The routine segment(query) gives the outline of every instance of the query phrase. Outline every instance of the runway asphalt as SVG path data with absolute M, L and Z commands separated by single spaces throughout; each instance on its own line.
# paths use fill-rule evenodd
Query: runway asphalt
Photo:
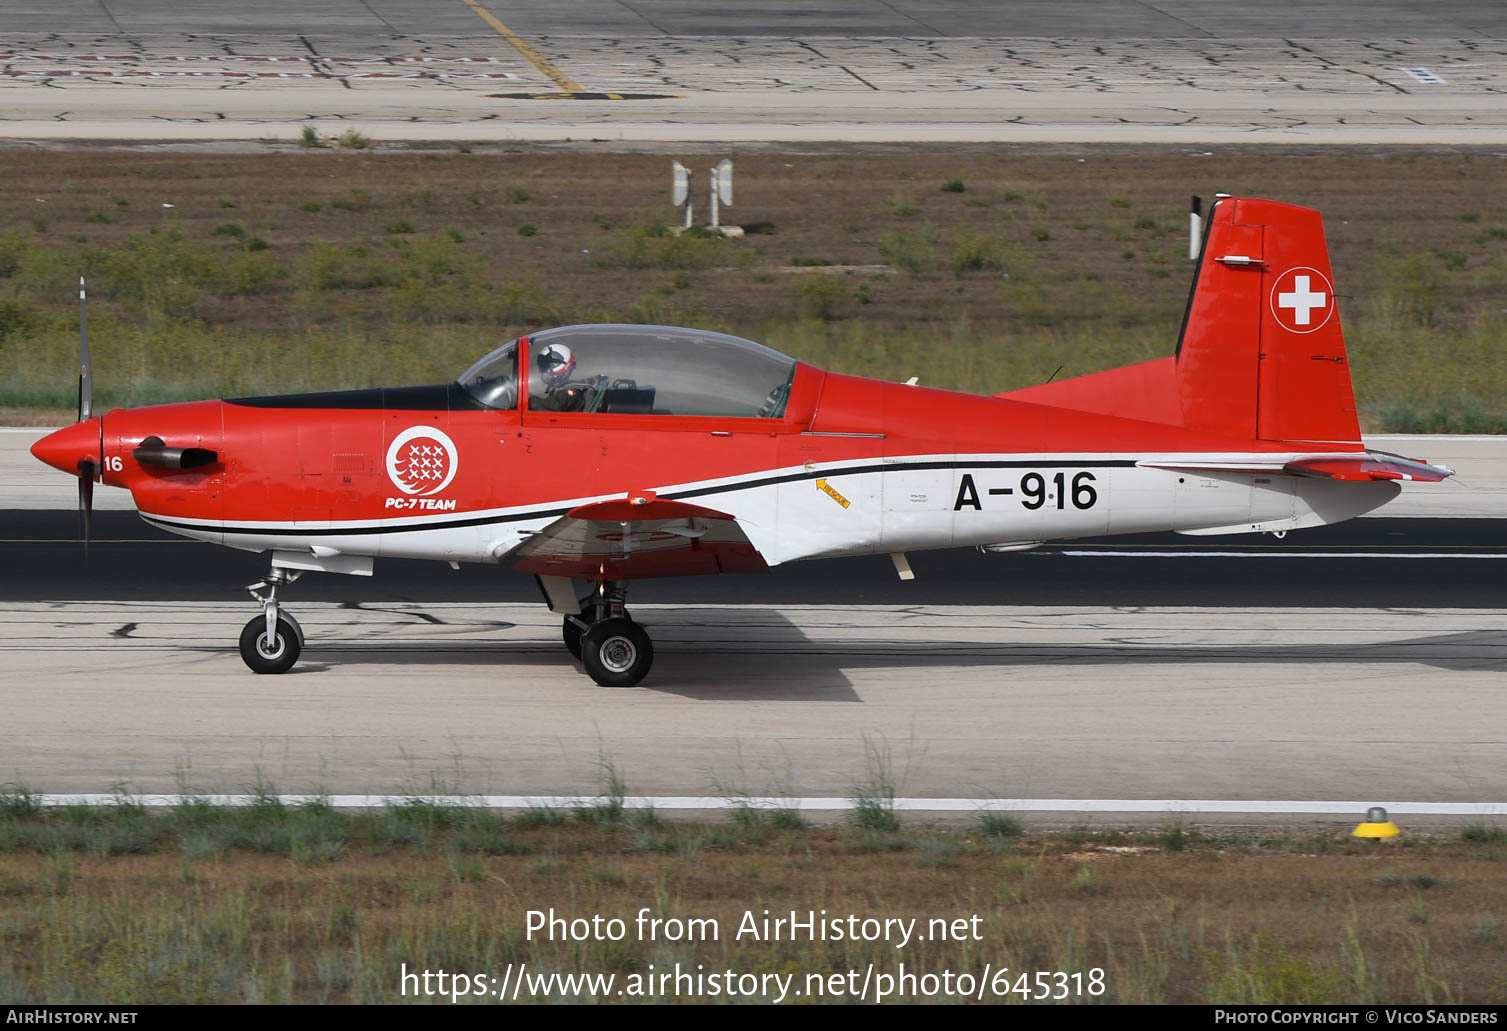
M 759 604 L 1106 605 L 1193 605 L 1217 608 L 1311 606 L 1499 608 L 1507 605 L 1507 519 L 1430 520 L 1374 518 L 1291 533 L 1281 541 L 1267 534 L 1198 539 L 1172 534 L 1061 542 L 1030 552 L 983 555 L 972 549 L 911 553 L 916 580 L 900 582 L 887 555 L 799 562 L 764 574 L 656 580 L 633 584 L 629 601 L 669 605 L 721 603 Z M 232 599 L 267 569 L 266 557 L 186 540 L 155 530 L 128 512 L 96 512 L 93 541 L 86 558 L 74 512 L 0 510 L 0 600 L 209 601 Z M 539 597 L 533 578 L 497 567 L 381 560 L 372 578 L 311 573 L 289 590 L 294 608 L 302 601 L 404 601 L 535 602 Z

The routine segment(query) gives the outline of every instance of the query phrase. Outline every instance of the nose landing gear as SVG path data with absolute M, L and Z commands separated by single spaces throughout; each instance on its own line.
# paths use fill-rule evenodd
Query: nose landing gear
M 304 638 L 303 631 L 294 617 L 282 612 L 277 597 L 278 588 L 292 583 L 301 575 L 300 571 L 275 566 L 266 578 L 245 588 L 263 608 L 263 614 L 253 618 L 244 627 L 239 639 L 239 649 L 244 662 L 254 672 L 261 674 L 277 674 L 285 672 L 295 664 L 300 655 Z

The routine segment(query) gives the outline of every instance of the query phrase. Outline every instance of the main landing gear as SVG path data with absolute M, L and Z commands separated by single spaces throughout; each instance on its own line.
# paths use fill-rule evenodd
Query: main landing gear
M 266 578 L 248 586 L 247 590 L 263 608 L 263 614 L 248 621 L 240 636 L 239 646 L 242 659 L 252 671 L 261 674 L 277 674 L 285 672 L 295 664 L 300 655 L 304 639 L 302 629 L 294 617 L 281 611 L 277 596 L 278 588 L 292 583 L 301 575 L 300 571 L 275 566 Z
M 564 616 L 561 633 L 566 647 L 598 685 L 613 687 L 630 687 L 642 681 L 652 666 L 655 651 L 647 633 L 634 621 L 625 604 L 625 584 L 615 581 L 599 581 L 594 592 L 579 602 L 579 613 Z M 278 592 L 298 579 L 303 571 L 274 565 L 267 576 L 246 588 L 263 610 L 245 625 L 239 639 L 240 653 L 247 667 L 257 674 L 281 674 L 294 666 L 300 656 L 305 638 L 297 619 L 282 610 Z M 555 600 L 567 606 L 576 603 L 570 594 Z
M 578 659 L 595 682 L 602 686 L 623 687 L 636 685 L 648 674 L 653 662 L 653 645 L 647 633 L 632 619 L 625 606 L 625 586 L 618 582 L 606 581 L 599 584 L 596 592 L 583 601 L 579 615 L 565 615 L 561 633 L 567 650 Z

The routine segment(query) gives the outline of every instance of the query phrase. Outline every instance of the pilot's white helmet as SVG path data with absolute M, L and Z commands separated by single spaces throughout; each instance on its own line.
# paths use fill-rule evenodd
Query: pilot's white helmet
M 547 387 L 551 387 L 566 380 L 575 367 L 575 359 L 570 348 L 562 343 L 549 343 L 539 352 L 536 363 Z

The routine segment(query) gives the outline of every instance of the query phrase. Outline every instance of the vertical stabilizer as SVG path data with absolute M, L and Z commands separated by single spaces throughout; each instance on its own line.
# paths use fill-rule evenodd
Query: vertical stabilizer
M 1184 423 L 1188 428 L 1258 439 L 1354 444 L 1360 441 L 1355 402 L 1320 215 L 1317 211 L 1264 200 L 1221 198 L 1213 208 L 1177 352 L 1178 387 Z

